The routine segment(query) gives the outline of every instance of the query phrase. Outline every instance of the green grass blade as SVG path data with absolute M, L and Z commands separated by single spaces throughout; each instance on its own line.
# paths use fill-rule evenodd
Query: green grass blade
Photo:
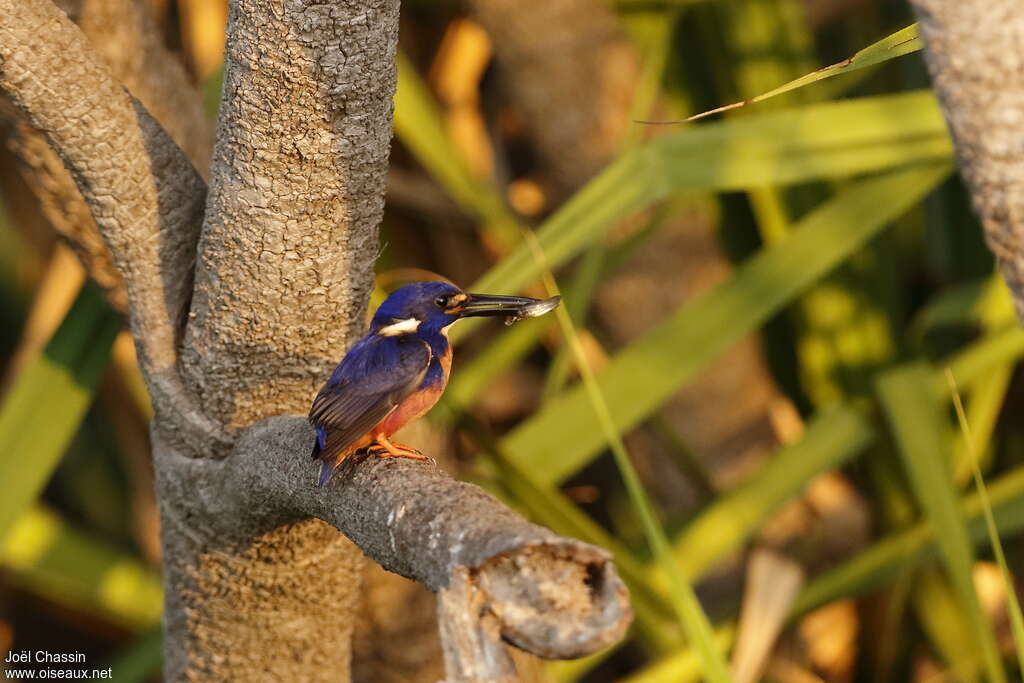
M 602 242 L 598 242 L 583 254 L 572 281 L 565 293 L 563 304 L 572 319 L 582 326 L 586 324 L 587 316 L 596 290 L 600 283 L 604 265 L 608 256 L 608 246 Z M 572 366 L 571 350 L 563 347 L 555 353 L 548 371 L 541 397 L 541 404 L 559 393 L 568 381 Z
M 846 405 L 838 405 L 809 420 L 803 437 L 799 442 L 783 448 L 770 459 L 758 473 L 711 505 L 689 524 L 675 543 L 675 553 L 688 578 L 700 576 L 715 561 L 741 546 L 756 530 L 763 519 L 820 472 L 839 466 L 862 450 L 876 439 L 874 428 L 858 411 Z M 987 345 L 985 339 L 978 344 Z M 937 397 L 946 396 L 942 391 Z
M 917 499 L 938 533 L 938 543 L 951 581 L 969 621 L 989 679 L 993 681 L 1005 681 L 1005 676 L 991 627 L 982 610 L 973 585 L 972 572 L 974 557 L 966 528 L 958 506 L 952 479 L 950 443 L 943 431 L 945 424 L 940 418 L 940 406 L 931 389 L 932 375 L 925 365 L 918 363 L 895 369 L 882 376 L 877 385 L 880 401 L 896 440 L 903 464 Z
M 984 337 L 949 359 L 945 363 L 959 381 L 966 384 L 1006 362 L 1020 358 L 1024 353 L 1024 329 L 1012 327 Z M 936 373 L 933 377 L 933 392 L 937 395 L 948 395 L 947 382 L 942 373 Z
M 629 500 L 639 520 L 647 541 L 660 568 L 669 579 L 669 600 L 689 640 L 700 656 L 705 679 L 716 683 L 728 683 L 732 679 L 723 654 L 716 645 L 710 623 L 692 587 L 673 557 L 667 535 L 636 471 L 610 415 L 607 402 L 596 380 L 566 307 L 562 306 L 554 310 L 581 376 L 584 388 L 599 425 L 609 443 Z M 542 274 L 549 297 L 558 294 L 558 289 L 541 247 L 533 234 L 523 233 Z
M 70 527 L 54 512 L 39 506 L 29 509 L 17 519 L 6 539 L 0 545 L 0 564 L 5 570 L 5 578 L 12 584 L 59 602 L 91 612 L 97 612 L 125 627 L 133 629 L 150 628 L 158 624 L 162 609 L 162 585 L 160 577 L 133 557 L 106 546 Z
M 587 362 L 585 354 L 577 336 L 570 333 L 569 341 L 589 397 L 605 435 L 609 442 L 628 495 L 640 518 L 645 534 L 661 570 L 667 575 L 673 606 L 691 642 L 700 656 L 703 674 L 706 680 L 714 682 L 727 682 L 732 678 L 722 653 L 714 641 L 712 629 L 691 585 L 682 573 L 672 554 L 668 538 L 657 517 L 656 513 L 630 460 L 623 443 L 614 425 L 606 402 Z M 566 311 L 560 307 L 559 314 L 564 320 L 563 328 L 572 329 Z
M 839 62 L 816 70 L 764 93 L 742 101 L 720 107 L 689 117 L 682 121 L 694 121 L 712 115 L 736 109 L 744 106 L 761 102 L 822 80 L 857 71 L 920 50 L 922 45 L 917 32 L 917 24 L 912 24 L 864 48 L 850 57 Z
M 702 681 L 701 662 L 696 652 L 691 648 L 683 648 L 625 678 L 620 679 L 619 683 L 683 683 Z M 731 646 L 734 639 L 736 629 L 734 623 L 716 628 L 715 639 L 719 648 L 726 650 Z
M 783 241 L 759 253 L 738 268 L 728 281 L 684 306 L 669 319 L 616 355 L 598 377 L 600 391 L 607 397 L 614 426 L 620 433 L 637 425 L 720 352 L 757 327 L 816 280 L 828 272 L 916 202 L 948 174 L 948 165 L 910 168 L 858 182 L 805 217 Z M 543 473 L 549 483 L 558 483 L 590 461 L 607 445 L 584 389 L 578 385 L 553 399 L 544 410 L 518 427 L 503 440 L 501 448 L 525 466 Z
M 922 521 L 910 528 L 890 535 L 841 565 L 818 576 L 806 586 L 794 604 L 793 615 L 801 615 L 841 597 L 850 597 L 868 593 L 896 579 L 917 566 L 935 559 L 938 553 L 935 530 L 929 522 Z M 1024 466 L 1018 468 L 998 478 L 987 487 L 993 515 L 999 534 L 1006 536 L 1024 531 Z M 961 514 L 966 521 L 968 534 L 972 544 L 979 545 L 989 539 L 983 516 L 983 507 L 978 494 L 965 496 L 960 502 Z
M 952 150 L 943 119 L 931 92 L 920 92 L 814 105 L 686 128 L 681 132 L 659 138 L 624 153 L 578 193 L 539 228 L 536 235 L 553 269 L 568 261 L 617 222 L 678 191 L 733 191 L 762 186 L 785 185 L 829 178 L 839 178 L 950 157 Z M 535 281 L 541 274 L 526 245 L 521 245 L 474 284 L 474 290 L 512 293 Z M 464 337 L 472 327 L 468 322 L 455 332 Z
M 395 98 L 394 126 L 396 135 L 433 177 L 465 211 L 479 219 L 485 232 L 504 250 L 519 242 L 518 220 L 506 207 L 503 197 L 491 183 L 475 177 L 459 155 L 445 125 L 437 103 L 411 62 L 402 52 L 397 54 L 398 82 Z
M 67 315 L 42 352 L 25 367 L 9 391 L 0 409 L 0 481 L 4 482 L 6 494 L 0 502 L 0 543 L 5 538 L 15 520 L 38 497 L 75 433 L 92 400 L 94 391 L 106 365 L 112 343 L 121 326 L 121 317 L 109 307 L 96 287 L 87 286 L 82 289 Z
M 951 668 L 951 680 L 969 683 L 978 680 L 982 664 L 976 644 L 976 639 L 971 632 L 969 620 L 953 586 L 939 566 L 925 568 L 915 574 L 912 586 L 912 603 L 920 625 L 936 649 Z
M 696 579 L 714 563 L 746 542 L 768 516 L 793 496 L 799 493 L 814 476 L 839 466 L 869 445 L 874 438 L 873 427 L 855 410 L 845 406 L 838 406 L 809 421 L 802 439 L 796 443 L 782 448 L 755 475 L 708 506 L 685 529 L 674 544 L 674 555 L 688 578 Z
M 959 424 L 967 446 L 967 454 L 972 466 L 972 471 L 979 499 L 983 508 L 985 521 L 990 543 L 1001 572 L 1007 596 L 1007 607 L 1021 676 L 1024 680 L 1024 616 L 1017 598 L 1014 579 L 1008 567 L 992 510 L 992 506 L 980 467 L 973 436 L 952 372 L 947 369 L 945 373 L 950 389 Z
M 995 449 L 990 447 L 998 419 L 1004 405 L 1014 371 L 1013 363 L 1008 363 L 983 374 L 973 385 L 969 387 L 968 423 L 976 426 L 972 430 L 973 440 L 969 440 L 963 430 L 958 436 L 954 445 L 954 482 L 961 487 L 968 482 L 974 467 L 986 469 L 990 466 L 995 454 Z
M 784 448 L 767 462 L 763 469 L 701 513 L 684 531 L 675 544 L 675 553 L 687 577 L 698 577 L 711 563 L 743 544 L 756 530 L 761 520 L 818 473 L 842 464 L 876 438 L 873 426 L 852 407 L 839 405 L 809 420 L 802 440 Z M 564 535 L 572 536 L 610 549 L 634 597 L 639 626 L 645 631 L 645 638 L 663 648 L 673 641 L 665 638 L 664 604 L 658 602 L 665 589 L 664 577 L 647 573 L 630 553 L 556 489 L 542 482 L 502 454 L 498 462 L 501 481 L 526 508 L 531 518 Z M 854 585 L 873 586 L 894 576 L 892 572 L 903 566 L 904 555 L 918 553 L 928 540 L 920 528 L 897 543 L 884 544 L 879 555 L 868 554 L 848 572 L 807 595 L 840 595 Z M 954 359 L 965 381 L 975 381 L 989 369 L 981 363 L 957 363 L 957 359 L 991 355 L 987 351 L 997 351 L 992 363 L 1010 363 L 1024 353 L 1024 331 L 1020 343 L 1011 343 L 1017 335 L 1004 330 L 974 343 Z M 1011 481 L 999 484 L 999 507 L 1017 495 Z M 935 373 L 932 384 L 938 398 L 948 395 L 943 385 L 936 383 L 942 373 Z M 966 514 L 978 514 L 973 502 L 968 498 Z M 972 540 L 977 533 L 972 525 Z M 820 597 L 814 605 L 823 604 Z M 1020 489 L 1024 492 L 1024 477 Z
M 916 336 L 922 337 L 931 330 L 945 326 L 963 326 L 975 324 L 981 324 L 990 329 L 1005 326 L 1015 321 L 1011 294 L 1000 273 L 994 273 L 987 278 L 970 281 L 938 294 L 917 314 L 911 328 Z
M 1015 359 L 1009 360 L 994 366 L 965 388 L 970 397 L 964 421 L 973 427 L 969 430 L 961 430 L 954 446 L 954 480 L 960 486 L 966 483 L 975 467 L 985 472 L 991 463 L 995 450 L 989 446 L 1013 376 Z M 1017 328 L 1012 299 L 1008 288 L 1000 275 L 995 272 L 985 283 L 973 303 L 969 307 L 971 318 L 977 321 L 985 332 L 989 334 L 1010 328 Z M 953 372 L 947 371 L 946 379 L 955 382 Z

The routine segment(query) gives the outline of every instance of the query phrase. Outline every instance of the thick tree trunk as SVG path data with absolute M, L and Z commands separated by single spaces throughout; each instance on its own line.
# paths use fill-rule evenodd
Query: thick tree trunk
M 631 619 L 626 593 L 605 552 L 530 525 L 472 486 L 453 482 L 427 464 L 373 459 L 347 463 L 345 475 L 329 489 L 317 489 L 310 428 L 303 418 L 260 419 L 282 413 L 304 413 L 310 396 L 363 323 L 381 211 L 390 132 L 398 1 L 321 3 L 313 0 L 236 0 L 232 2 L 225 81 L 209 200 L 203 180 L 162 127 L 119 85 L 68 18 L 47 0 L 0 0 L 0 85 L 67 166 L 124 280 L 138 355 L 156 410 L 152 430 L 165 562 L 165 663 L 171 680 L 347 680 L 362 558 L 356 546 L 333 531 L 339 528 L 377 563 L 440 592 L 443 643 L 452 681 L 510 680 L 512 668 L 503 641 L 546 657 L 579 657 L 620 638 Z
M 988 244 L 997 257 L 1003 275 L 1013 295 L 1018 317 L 1024 322 L 1024 4 L 1017 0 L 992 0 L 988 2 L 966 2 L 962 0 L 911 0 L 919 21 L 919 32 L 924 42 L 925 56 L 942 109 L 953 138 L 960 169 L 970 191 L 973 204 L 982 222 Z
M 230 9 L 223 90 L 205 222 L 200 240 L 193 301 L 182 355 L 182 371 L 201 408 L 229 430 L 245 427 L 266 416 L 306 412 L 310 396 L 364 325 L 366 304 L 371 288 L 391 131 L 391 101 L 394 91 L 398 1 L 319 3 L 301 1 L 237 0 Z M 190 478 L 190 457 L 223 457 L 226 452 L 194 452 L 158 419 L 155 457 L 165 553 L 167 672 L 172 679 L 241 680 L 271 677 L 277 680 L 337 680 L 339 672 L 349 670 L 351 632 L 359 597 L 362 558 L 357 548 L 319 519 L 274 528 L 259 523 L 224 526 L 181 482 Z

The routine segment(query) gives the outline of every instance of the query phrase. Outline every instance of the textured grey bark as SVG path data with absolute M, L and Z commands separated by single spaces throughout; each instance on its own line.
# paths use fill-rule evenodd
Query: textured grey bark
M 529 523 L 474 486 L 453 480 L 434 465 L 405 459 L 351 458 L 327 488 L 315 487 L 317 463 L 295 456 L 312 442 L 312 429 L 300 416 L 265 419 L 244 433 L 226 459 L 183 459 L 180 470 L 186 474 L 165 485 L 164 495 L 189 499 L 208 514 L 202 530 L 211 546 L 241 545 L 308 516 L 325 520 L 353 540 L 368 557 L 390 570 L 440 592 L 442 606 L 454 602 L 457 608 L 440 610 L 444 643 L 450 680 L 496 680 L 496 674 L 512 670 L 502 640 L 549 659 L 579 657 L 614 643 L 628 626 L 631 614 L 625 589 L 606 552 Z M 314 574 L 313 583 L 320 595 L 338 581 L 338 576 Z M 326 598 L 307 606 L 313 615 L 334 610 L 337 605 Z M 451 595 L 473 593 L 473 608 Z M 307 580 L 316 569 L 306 566 L 300 573 Z
M 132 311 L 131 322 L 140 362 L 156 406 L 179 433 L 201 440 L 218 433 L 216 426 L 193 407 L 178 376 L 176 362 L 183 317 L 191 292 L 191 272 L 206 186 L 181 150 L 158 123 L 117 82 L 71 21 L 52 3 L 39 0 L 0 0 L 0 85 L 34 128 L 43 132 L 72 175 L 127 284 L 127 294 Z
M 383 186 L 390 143 L 398 1 L 320 3 L 309 0 L 238 0 L 230 4 L 222 95 L 205 220 L 199 244 L 192 301 L 180 365 L 191 395 L 197 396 L 203 411 L 231 433 L 280 413 L 304 413 L 316 388 L 364 325 L 383 203 Z M 165 551 L 167 670 L 169 678 L 311 680 L 335 680 L 350 667 L 350 639 L 359 599 L 362 558 L 357 548 L 325 523 L 293 510 L 286 522 L 220 525 L 221 502 L 186 484 L 213 459 L 229 456 L 228 447 L 195 449 L 158 421 L 154 427 L 157 486 Z M 266 487 L 255 493 L 250 484 L 218 481 L 210 484 L 246 497 L 289 494 Z M 257 500 L 248 500 L 225 513 L 240 514 Z M 291 454 L 300 461 L 308 456 L 299 449 Z
M 242 426 L 267 415 L 307 412 L 310 392 L 342 354 L 348 340 L 365 329 L 365 307 L 371 289 L 391 132 L 392 95 L 395 89 L 398 0 L 329 3 L 240 0 L 231 4 L 221 110 L 211 175 L 213 179 L 196 272 L 195 292 L 184 352 L 186 377 L 207 410 L 231 426 Z
M 303 418 L 258 419 L 281 413 L 304 411 L 316 387 L 362 327 L 374 260 L 390 134 L 398 1 L 318 3 L 313 0 L 235 0 L 231 7 L 225 80 L 209 198 L 200 235 L 206 186 L 179 147 L 119 84 L 68 18 L 46 0 L 0 0 L 0 85 L 57 152 L 73 177 L 124 279 L 141 363 L 157 412 L 152 431 L 165 567 L 165 667 L 168 680 L 346 680 L 362 566 L 360 550 L 332 527 L 355 539 L 371 558 L 442 593 L 442 630 L 451 680 L 491 680 L 509 675 L 502 639 L 547 657 L 581 656 L 620 637 L 630 618 L 624 590 L 604 552 L 528 524 L 473 487 L 454 482 L 424 463 L 372 459 L 350 463 L 340 481 L 327 490 L 315 488 L 315 464 L 307 457 L 312 437 Z M 452 581 L 473 601 L 453 598 Z
M 988 2 L 966 2 L 962 0 L 911 0 L 919 21 L 919 32 L 924 42 L 925 57 L 941 107 L 953 138 L 961 173 L 969 188 L 974 206 L 984 227 L 987 243 L 998 259 L 1002 273 L 1012 293 L 1019 319 L 1024 320 L 1024 4 L 1017 0 L 992 0 Z
M 65 8 L 90 40 L 92 46 L 115 76 L 155 117 L 201 172 L 208 168 L 212 141 L 212 129 L 207 123 L 198 91 L 191 84 L 180 62 L 164 46 L 147 0 L 83 0 Z M 21 162 L 20 171 L 39 202 L 44 217 L 73 248 L 91 277 L 103 287 L 115 308 L 127 313 L 128 301 L 122 279 L 86 205 L 64 165 L 44 136 L 24 121 L 17 121 L 9 143 Z

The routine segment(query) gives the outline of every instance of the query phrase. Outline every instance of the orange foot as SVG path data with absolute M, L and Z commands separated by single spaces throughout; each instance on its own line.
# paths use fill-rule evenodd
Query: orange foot
M 429 460 L 428 456 L 423 455 L 420 451 L 407 446 L 392 443 L 385 436 L 378 436 L 374 444 L 370 445 L 366 450 L 366 453 L 380 457 L 402 457 L 419 460 Z

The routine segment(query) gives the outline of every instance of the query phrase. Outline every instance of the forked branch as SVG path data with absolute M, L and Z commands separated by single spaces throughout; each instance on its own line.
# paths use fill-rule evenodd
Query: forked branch
M 256 538 L 272 528 L 308 515 L 324 520 L 344 533 L 372 560 L 392 571 L 422 583 L 440 594 L 439 618 L 449 677 L 452 681 L 505 680 L 514 672 L 503 642 L 545 658 L 577 658 L 607 647 L 622 637 L 632 618 L 627 591 L 606 551 L 530 523 L 475 486 L 451 478 L 431 463 L 398 458 L 358 457 L 347 460 L 327 488 L 316 488 L 317 463 L 296 454 L 305 453 L 313 439 L 312 430 L 302 417 L 279 417 L 265 420 L 245 431 L 230 456 L 222 460 L 181 458 L 175 465 L 189 471 L 176 479 L 211 520 L 222 520 L 223 528 L 213 527 L 207 532 L 220 540 L 239 534 Z
M 632 618 L 626 591 L 606 552 L 528 523 L 474 486 L 452 480 L 432 465 L 402 460 L 353 459 L 327 489 L 315 488 L 315 464 L 306 456 L 313 436 L 303 418 L 275 417 L 245 428 L 260 417 L 302 406 L 326 359 L 337 357 L 360 326 L 372 272 L 387 160 L 398 2 L 276 3 L 263 0 L 236 0 L 232 5 L 219 140 L 201 248 L 197 246 L 207 192 L 203 180 L 160 125 L 120 86 L 77 28 L 49 0 L 0 0 L 0 85 L 57 152 L 72 175 L 125 280 L 141 365 L 157 410 L 153 433 L 167 585 L 165 659 L 169 676 L 243 680 L 273 674 L 284 680 L 336 677 L 348 664 L 348 644 L 358 589 L 357 552 L 317 518 L 340 530 L 377 563 L 439 591 L 441 628 L 451 681 L 506 680 L 513 674 L 504 642 L 548 658 L 579 657 L 620 639 Z M 193 269 L 198 247 L 201 252 L 193 291 Z M 190 297 L 193 317 L 183 336 Z

